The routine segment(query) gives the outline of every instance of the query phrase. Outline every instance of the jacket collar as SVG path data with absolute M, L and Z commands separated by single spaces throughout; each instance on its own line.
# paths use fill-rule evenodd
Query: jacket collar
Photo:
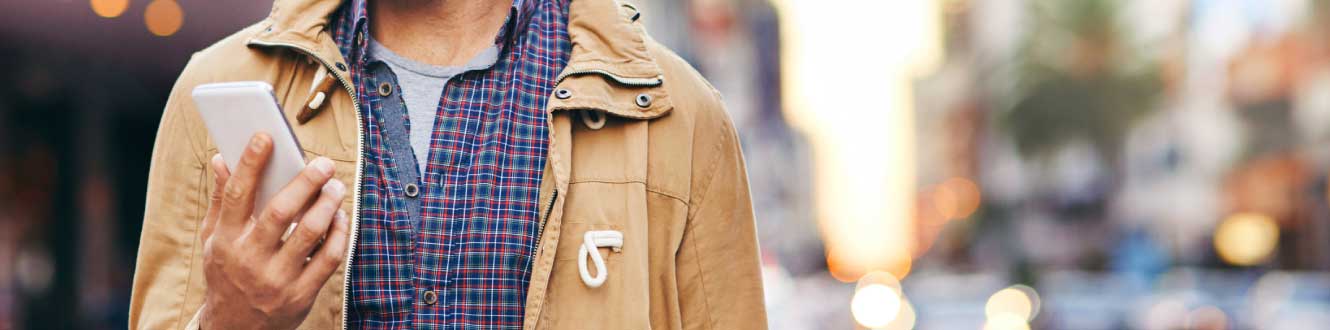
M 572 96 L 565 99 L 551 97 L 549 103 L 550 111 L 571 110 L 600 110 L 622 117 L 644 119 L 659 117 L 669 112 L 673 107 L 664 90 L 662 70 L 649 53 L 645 34 L 637 21 L 639 14 L 633 6 L 620 4 L 617 0 L 571 0 L 569 4 L 568 32 L 573 46 L 567 66 L 559 76 L 558 89 L 568 90 Z M 264 28 L 249 39 L 248 44 L 257 47 L 292 47 L 312 56 L 324 65 L 343 82 L 350 82 L 345 59 L 327 31 L 330 16 L 341 4 L 343 0 L 276 0 L 268 17 L 261 24 Z

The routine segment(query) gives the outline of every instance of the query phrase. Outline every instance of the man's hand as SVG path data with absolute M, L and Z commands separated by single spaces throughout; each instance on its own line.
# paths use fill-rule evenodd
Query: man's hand
M 293 329 L 304 320 L 322 286 L 343 260 L 347 245 L 349 226 L 345 212 L 339 209 L 346 192 L 344 184 L 332 178 L 334 171 L 332 161 L 321 157 L 314 160 L 267 203 L 265 209 L 254 212 L 254 198 L 272 151 L 272 139 L 264 134 L 257 134 L 251 139 L 232 176 L 219 154 L 212 159 L 211 166 L 216 174 L 216 187 L 201 232 L 205 240 L 204 267 L 207 290 L 200 323 L 204 329 Z M 291 223 L 298 219 L 298 226 L 284 242 L 282 237 Z

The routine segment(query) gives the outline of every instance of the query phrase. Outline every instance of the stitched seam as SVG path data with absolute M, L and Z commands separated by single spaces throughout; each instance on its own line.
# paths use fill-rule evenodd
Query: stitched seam
M 639 180 L 624 180 L 602 179 L 583 179 L 570 182 L 570 185 L 577 184 L 591 183 L 614 184 L 628 184 L 633 183 L 645 185 L 647 191 L 650 192 L 677 200 L 685 205 L 688 205 L 688 201 L 683 195 L 665 190 L 651 185 Z
M 188 304 L 187 300 L 192 283 L 193 275 L 193 257 L 200 246 L 200 240 L 205 238 L 199 238 L 193 239 L 193 243 L 189 252 L 183 259 L 185 262 L 187 271 L 185 281 L 185 286 L 181 293 L 181 304 L 177 318 L 176 324 L 173 328 L 178 327 L 186 314 L 186 310 Z M 194 219 L 200 219 L 196 224 L 194 229 L 196 238 L 200 233 L 200 227 L 206 212 L 199 212 L 202 208 L 196 203 Z M 206 188 L 207 171 L 202 169 L 202 163 L 194 168 L 199 170 L 198 183 L 198 188 Z M 196 189 L 197 194 L 196 198 L 209 198 L 208 193 L 208 189 Z M 197 311 L 194 313 L 189 313 L 192 317 Z M 200 201 L 205 199 L 199 199 Z
M 710 290 L 708 290 L 705 277 L 705 271 L 702 266 L 701 261 L 701 255 L 697 247 L 696 239 L 690 239 L 688 244 L 692 249 L 695 256 L 694 261 L 698 271 L 697 272 L 698 283 L 702 290 L 702 300 L 707 321 L 706 326 L 707 329 L 713 329 L 715 320 L 712 314 L 712 308 L 710 307 L 709 294 Z
M 709 190 L 715 178 L 715 174 L 712 174 L 698 187 L 701 192 L 694 203 L 689 203 L 690 210 L 687 219 L 689 224 L 691 225 L 693 219 L 696 215 L 699 209 L 694 209 L 693 206 L 701 206 L 705 201 L 708 196 Z M 711 147 L 713 154 L 719 154 L 722 144 L 730 137 L 727 135 L 722 135 L 721 140 L 717 142 Z M 715 173 L 715 169 L 719 164 L 720 160 L 713 157 L 713 159 L 708 165 L 702 173 Z
M 698 249 L 696 239 L 694 238 L 689 240 L 689 244 L 692 248 L 695 255 L 694 261 L 697 266 L 699 274 L 698 277 L 699 285 L 702 289 L 702 299 L 703 303 L 706 308 L 707 324 L 707 329 L 713 329 L 716 322 L 709 301 L 711 292 L 707 287 L 706 272 L 703 268 L 701 262 L 701 255 Z M 701 192 L 695 203 L 688 204 L 690 210 L 686 222 L 690 232 L 696 216 L 708 193 L 716 176 L 712 175 L 700 186 Z M 729 137 L 726 135 L 722 135 L 720 140 L 715 143 L 712 147 L 713 154 L 718 154 L 719 150 L 723 144 Z M 713 159 L 706 169 L 703 173 L 714 173 L 715 168 L 719 165 L 720 159 Z M 693 208 L 694 205 L 699 206 L 699 208 Z
M 688 202 L 682 198 L 663 191 L 657 190 L 647 186 L 647 191 L 653 193 L 673 199 L 687 206 Z

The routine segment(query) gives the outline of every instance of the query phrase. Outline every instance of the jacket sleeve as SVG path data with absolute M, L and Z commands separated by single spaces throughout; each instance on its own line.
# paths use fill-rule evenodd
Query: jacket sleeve
M 699 114 L 694 142 L 693 192 L 690 197 L 689 214 L 680 247 L 676 257 L 683 329 L 767 329 L 758 245 L 746 171 L 735 129 L 721 107 L 717 106 L 714 111 Z
M 169 96 L 154 145 L 145 204 L 145 211 L 130 304 L 129 329 L 180 329 L 193 318 L 198 305 L 200 294 L 189 294 L 190 288 L 201 288 L 202 277 L 198 270 L 202 245 L 197 234 L 209 200 L 209 187 L 213 184 L 205 164 L 206 132 L 189 96 L 195 82 L 189 76 L 191 71 L 188 65 Z

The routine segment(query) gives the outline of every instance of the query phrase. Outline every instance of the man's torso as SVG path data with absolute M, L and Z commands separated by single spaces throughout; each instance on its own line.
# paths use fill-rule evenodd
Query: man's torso
M 567 64 L 555 79 L 554 91 L 544 107 L 549 138 L 538 196 L 538 233 L 530 265 L 522 323 L 525 329 L 737 329 L 764 328 L 761 286 L 751 213 L 737 139 L 716 93 L 688 64 L 643 34 L 636 10 L 609 0 L 574 0 L 569 3 L 567 31 L 572 45 Z M 331 39 L 326 18 L 343 4 L 333 0 L 278 0 L 270 17 L 196 54 L 184 70 L 167 103 L 154 152 L 131 310 L 131 328 L 184 328 L 203 303 L 206 287 L 199 264 L 204 260 L 197 229 L 213 185 L 205 162 L 216 151 L 188 97 L 192 87 L 207 82 L 256 80 L 270 82 L 307 157 L 324 156 L 335 160 L 336 179 L 355 184 L 354 197 L 343 202 L 345 210 L 362 210 L 364 184 L 366 126 L 347 62 Z M 363 257 L 360 216 L 355 216 L 347 263 L 327 281 L 300 329 L 332 329 L 343 327 L 350 297 L 349 262 Z M 600 287 L 588 286 L 579 275 L 578 252 L 588 231 L 618 231 L 624 236 L 621 249 L 600 248 L 608 277 Z M 326 74 L 334 81 L 322 103 L 310 108 L 316 77 Z M 601 127 L 585 125 L 591 113 L 609 118 Z
M 447 68 L 430 68 L 395 55 L 369 38 L 365 0 L 349 1 L 332 19 L 333 38 L 348 61 L 362 109 L 365 137 L 358 252 L 351 265 L 348 323 L 360 329 L 445 328 L 520 329 L 539 220 L 537 202 L 547 147 L 546 97 L 551 94 L 556 74 L 562 70 L 570 46 L 566 32 L 566 4 L 559 0 L 516 0 L 505 25 L 494 40 L 492 63 L 477 63 L 469 70 L 452 72 L 437 94 L 409 96 L 405 92 L 429 93 L 430 88 L 418 88 L 407 79 L 424 71 L 447 72 Z M 426 141 L 411 141 L 422 132 L 430 132 Z M 432 83 L 427 79 L 415 79 L 414 83 Z M 421 112 L 434 112 L 436 116 L 421 116 Z M 417 117 L 436 120 L 413 122 Z

